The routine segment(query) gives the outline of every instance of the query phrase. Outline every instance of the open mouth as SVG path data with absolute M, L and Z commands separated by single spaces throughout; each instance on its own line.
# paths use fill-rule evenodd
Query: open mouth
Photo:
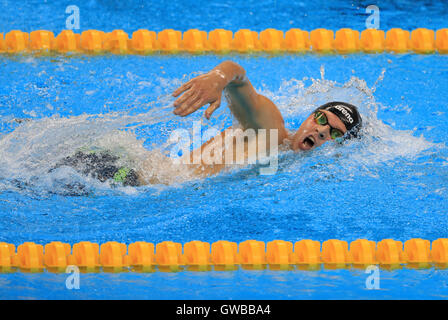
M 315 142 L 314 137 L 310 135 L 311 136 L 306 137 L 303 141 L 303 144 L 304 146 L 307 150 L 312 148 L 314 146 Z

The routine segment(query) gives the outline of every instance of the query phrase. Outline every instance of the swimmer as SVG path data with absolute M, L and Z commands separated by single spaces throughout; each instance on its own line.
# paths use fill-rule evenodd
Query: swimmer
M 319 107 L 309 115 L 296 132 L 290 132 L 285 127 L 283 118 L 277 106 L 268 98 L 256 92 L 246 75 L 245 70 L 239 65 L 231 61 L 225 61 L 207 73 L 194 78 L 180 86 L 171 94 L 178 99 L 174 103 L 174 114 L 183 117 L 190 115 L 205 105 L 209 104 L 204 114 L 208 120 L 221 105 L 223 91 L 226 95 L 230 110 L 244 130 L 253 128 L 257 133 L 259 129 L 265 129 L 269 133 L 271 128 L 277 130 L 277 146 L 282 145 L 297 152 L 313 150 L 328 141 L 336 141 L 357 137 L 362 124 L 362 119 L 356 107 L 346 102 L 329 102 Z M 225 164 L 206 165 L 202 163 L 195 168 L 197 173 L 204 176 L 215 174 L 223 169 Z M 216 140 L 218 136 L 206 142 L 199 150 L 193 151 L 189 156 L 191 161 L 195 152 L 201 152 Z M 224 160 L 226 151 L 222 149 L 222 157 Z M 222 139 L 228 129 L 221 133 Z
M 221 105 L 223 91 L 226 96 L 230 110 L 240 125 L 242 130 L 253 129 L 257 134 L 260 129 L 266 129 L 268 146 L 283 146 L 296 152 L 310 151 L 322 145 L 328 141 L 337 141 L 357 137 L 362 124 L 362 119 L 356 107 L 346 102 L 329 102 L 319 107 L 310 114 L 295 132 L 291 132 L 285 128 L 284 120 L 277 106 L 269 99 L 256 91 L 246 76 L 245 70 L 239 65 L 231 61 L 225 61 L 207 73 L 194 78 L 185 83 L 175 90 L 172 95 L 177 98 L 174 103 L 174 114 L 183 117 L 187 116 L 195 112 L 205 105 L 209 104 L 204 115 L 208 120 Z M 132 186 L 161 183 L 157 178 L 150 175 L 152 164 L 150 157 L 144 162 L 139 171 L 118 165 L 118 158 L 105 152 L 87 154 L 78 151 L 76 154 L 63 160 L 58 166 L 68 165 L 85 174 L 93 176 L 101 181 L 111 179 L 118 183 Z M 187 165 L 193 168 L 195 175 L 204 177 L 213 175 L 223 170 L 226 165 L 225 161 L 209 164 L 205 163 L 201 157 L 200 163 L 194 163 L 195 154 L 202 154 L 205 149 L 225 139 L 226 134 L 233 129 L 228 128 L 205 143 L 198 149 L 182 157 L 180 165 Z M 226 144 L 220 149 L 213 149 L 221 159 L 226 159 L 226 153 L 232 148 L 233 163 L 236 163 L 237 154 L 233 152 L 237 139 L 233 136 L 233 142 Z M 248 157 L 250 139 L 244 139 L 244 148 L 243 157 Z M 275 130 L 276 134 L 272 135 L 271 130 Z M 271 134 L 273 138 L 271 143 Z

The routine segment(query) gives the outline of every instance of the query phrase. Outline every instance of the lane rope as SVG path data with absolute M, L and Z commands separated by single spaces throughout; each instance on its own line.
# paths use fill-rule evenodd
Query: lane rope
M 436 31 L 424 28 L 419 28 L 409 31 L 398 28 L 394 28 L 387 31 L 372 29 L 367 29 L 360 32 L 356 30 L 345 28 L 334 31 L 322 28 L 316 29 L 309 32 L 295 28 L 284 32 L 280 30 L 269 28 L 258 33 L 247 29 L 241 29 L 234 33 L 228 30 L 218 29 L 207 32 L 196 29 L 191 29 L 184 32 L 168 29 L 158 32 L 141 29 L 134 32 L 131 37 L 122 30 L 115 30 L 107 33 L 99 30 L 88 30 L 79 34 L 67 29 L 56 36 L 51 31 L 39 30 L 28 33 L 16 29 L 5 34 L 0 33 L 0 53 L 8 54 L 45 53 L 70 53 L 93 54 L 109 53 L 116 54 L 141 54 L 145 55 L 157 53 L 218 53 L 223 54 L 235 52 L 240 53 L 266 52 L 271 53 L 304 53 L 308 52 L 329 54 L 370 53 L 379 53 L 383 52 L 404 53 L 411 52 L 423 54 L 439 53 L 444 54 L 448 53 L 448 27 Z
M 178 271 L 186 269 L 200 271 L 215 270 L 234 270 L 240 267 L 251 270 L 265 268 L 283 270 L 303 269 L 308 270 L 319 270 L 322 266 L 329 269 L 354 267 L 361 268 L 370 265 L 378 265 L 387 269 L 399 268 L 404 265 L 411 268 L 426 268 L 434 266 L 438 268 L 448 268 L 448 238 L 442 238 L 432 241 L 414 238 L 403 243 L 392 239 L 384 239 L 377 243 L 364 239 L 359 239 L 350 243 L 350 248 L 346 241 L 331 239 L 322 243 L 311 240 L 301 240 L 294 243 L 282 240 L 275 240 L 267 243 L 255 240 L 249 240 L 239 243 L 221 240 L 213 243 L 194 241 L 183 244 L 170 241 L 165 241 L 157 244 L 141 241 L 135 242 L 128 245 L 113 241 L 99 244 L 86 241 L 75 243 L 72 247 L 68 244 L 56 241 L 43 245 L 28 241 L 16 247 L 12 244 L 0 241 L 0 271 L 9 272 L 17 270 L 27 272 L 39 272 L 45 269 L 54 272 L 64 272 L 68 266 L 74 265 L 88 272 L 94 272 L 112 270 L 118 272 L 128 269 L 134 270 L 155 271 L 156 266 L 159 271 Z

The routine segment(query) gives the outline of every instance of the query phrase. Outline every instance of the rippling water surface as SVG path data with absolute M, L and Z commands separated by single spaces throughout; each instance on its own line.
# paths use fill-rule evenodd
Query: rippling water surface
M 249 239 L 268 241 L 276 239 L 295 241 L 306 238 L 322 241 L 334 238 L 349 241 L 361 238 L 379 241 L 388 237 L 403 241 L 417 237 L 433 240 L 447 236 L 448 137 L 446 133 L 448 94 L 448 59 L 441 55 L 356 55 L 346 56 L 291 55 L 269 56 L 120 56 L 72 57 L 0 56 L 0 240 L 15 244 L 31 241 L 43 244 L 56 240 L 71 243 L 82 241 L 104 242 L 113 240 L 128 243 L 141 240 L 157 243 L 168 239 L 183 243 L 193 240 L 213 242 L 222 239 L 239 242 Z M 191 179 L 167 162 L 163 155 L 169 148 L 167 141 L 174 128 L 192 129 L 192 120 L 201 120 L 202 112 L 181 120 L 172 114 L 172 90 L 199 72 L 206 72 L 225 59 L 232 59 L 244 67 L 255 88 L 273 100 L 282 111 L 288 128 L 295 130 L 315 107 L 330 100 L 345 100 L 359 106 L 365 122 L 363 139 L 339 146 L 332 143 L 307 154 L 281 153 L 278 173 L 271 176 L 261 176 L 257 167 L 245 167 L 205 179 Z M 287 298 L 447 298 L 447 270 L 403 270 L 381 271 L 381 291 L 366 290 L 364 270 L 336 270 L 277 272 L 269 270 L 262 271 L 154 273 L 88 274 L 81 276 L 81 291 L 65 290 L 65 274 L 0 274 L 0 298 L 7 298 Z M 101 183 L 67 168 L 48 172 L 59 161 L 83 146 L 99 145 L 127 155 L 129 162 L 137 164 L 149 157 L 155 171 L 167 183 L 136 188 L 115 187 L 107 182 Z M 95 20 L 89 12 L 83 26 L 107 30 L 119 27 L 131 32 L 134 19 L 147 29 L 190 28 L 189 20 L 154 17 L 143 23 L 142 16 L 153 10 L 144 4 L 142 9 L 121 18 Z M 57 32 L 57 14 L 52 23 L 6 19 L 3 28 L 35 29 L 41 26 Z M 211 127 L 222 129 L 234 121 L 224 105 L 210 122 L 203 120 L 204 130 Z M 272 19 L 258 23 L 286 30 L 289 26 L 277 16 L 269 16 L 263 7 L 256 8 L 255 18 L 262 12 Z M 243 28 L 244 18 L 240 12 L 235 23 L 224 18 L 220 27 Z M 441 27 L 440 16 L 427 14 L 433 18 L 421 21 L 433 29 Z M 386 15 L 402 14 L 404 9 L 392 8 L 384 17 L 386 27 L 394 24 Z M 118 9 L 102 2 L 90 1 L 92 8 L 108 8 L 116 14 Z M 0 15 L 11 17 L 12 2 L 6 2 Z M 196 21 L 202 29 L 210 30 L 216 27 L 211 23 Z M 75 182 L 84 187 L 81 191 L 66 188 Z M 31 16 L 31 2 L 23 5 L 26 15 Z M 334 19 L 324 26 L 335 29 L 340 27 Z M 425 7 L 433 13 L 436 5 L 422 5 L 416 15 Z M 403 20 L 406 28 L 415 27 L 409 20 Z M 256 18 L 248 27 L 257 30 Z M 56 2 L 50 10 L 65 6 Z M 37 7 L 44 16 L 45 5 Z

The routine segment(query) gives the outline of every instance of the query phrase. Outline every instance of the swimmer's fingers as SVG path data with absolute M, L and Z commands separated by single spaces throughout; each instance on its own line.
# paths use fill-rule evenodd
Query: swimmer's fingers
M 180 102 L 174 111 L 174 114 L 182 116 L 187 109 L 188 109 L 202 98 L 199 92 L 188 92 L 184 95 L 190 94 L 187 97 Z
M 175 97 L 179 96 L 181 93 L 190 88 L 192 84 L 191 80 L 182 85 L 173 92 L 172 95 Z
M 183 117 L 189 115 L 197 110 L 207 103 L 206 102 L 204 99 L 200 98 L 193 103 L 195 104 L 192 104 L 181 112 L 181 113 L 178 114 Z
M 195 91 L 191 90 L 186 91 L 181 97 L 176 100 L 173 104 L 174 107 L 177 108 L 181 107 L 184 104 L 189 100 L 190 100 L 191 97 L 195 95 Z
M 219 108 L 221 101 L 221 99 L 218 100 L 210 104 L 210 106 L 206 109 L 205 113 L 205 117 L 209 120 L 214 111 Z

